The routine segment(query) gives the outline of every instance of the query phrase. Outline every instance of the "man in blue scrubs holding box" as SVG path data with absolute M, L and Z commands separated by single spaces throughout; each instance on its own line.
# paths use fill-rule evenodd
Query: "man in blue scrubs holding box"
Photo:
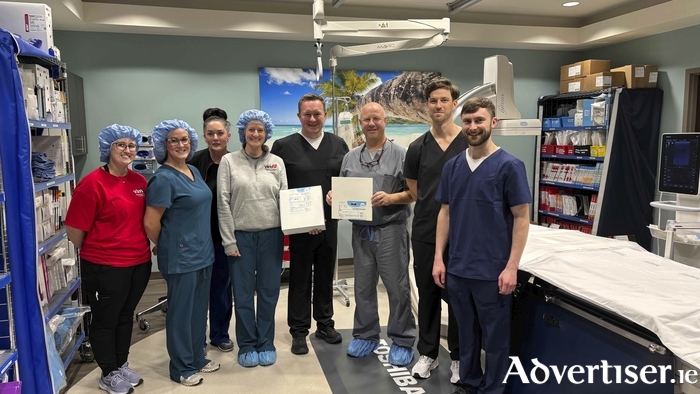
M 491 138 L 491 131 L 497 124 L 494 104 L 487 98 L 479 97 L 468 100 L 462 108 L 462 131 L 468 139 L 469 148 L 445 164 L 436 198 L 442 205 L 437 219 L 436 246 L 433 276 L 437 285 L 446 288 L 459 325 L 460 361 L 460 382 L 454 394 L 499 394 L 505 391 L 504 377 L 508 368 L 510 344 L 511 309 L 512 294 L 516 286 L 518 266 L 526 243 L 529 225 L 529 205 L 531 197 L 523 162 L 496 146 Z M 449 238 L 449 270 L 444 267 L 443 252 Z M 482 344 L 486 354 L 486 370 L 482 371 L 480 357 Z

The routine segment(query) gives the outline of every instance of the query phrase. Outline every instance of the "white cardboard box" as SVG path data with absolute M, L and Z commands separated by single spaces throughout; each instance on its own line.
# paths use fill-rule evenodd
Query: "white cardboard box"
M 280 190 L 280 206 L 281 224 L 282 230 L 285 235 L 302 233 L 306 233 L 313 229 L 321 229 L 325 230 L 324 201 L 322 194 L 322 190 L 320 186 L 312 186 L 303 188 L 284 190 Z
M 373 194 L 373 182 L 372 178 L 351 177 L 332 177 L 332 186 L 333 196 L 331 217 L 334 219 L 339 219 L 371 221 L 373 217 L 372 212 L 371 198 Z
M 11 2 L 0 2 L 0 27 L 1 27 L 19 36 L 30 44 L 47 53 L 49 52 L 49 48 L 54 46 L 54 40 L 51 8 L 47 4 L 42 4 Z

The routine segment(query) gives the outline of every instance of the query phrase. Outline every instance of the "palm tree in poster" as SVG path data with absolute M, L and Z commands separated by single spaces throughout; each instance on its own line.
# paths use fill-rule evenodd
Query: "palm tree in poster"
M 335 87 L 335 97 L 347 97 L 350 99 L 344 104 L 339 104 L 339 111 L 343 111 L 346 104 L 347 110 L 354 114 L 352 121 L 356 135 L 361 139 L 362 135 L 356 108 L 361 93 L 365 93 L 369 88 L 377 82 L 376 76 L 372 73 L 364 73 L 360 74 L 355 70 L 344 70 L 336 73 L 334 79 L 330 79 L 315 85 L 315 89 L 321 91 L 321 95 L 325 97 L 332 97 L 334 85 Z M 334 108 L 332 104 L 328 110 L 329 116 L 333 116 Z M 356 144 L 362 142 L 356 140 Z

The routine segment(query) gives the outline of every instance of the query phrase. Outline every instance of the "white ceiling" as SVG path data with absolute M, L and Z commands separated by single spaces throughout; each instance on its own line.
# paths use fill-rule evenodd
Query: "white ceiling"
M 351 20 L 359 18 L 369 20 L 435 19 L 446 17 L 451 18 L 451 30 L 447 46 L 569 50 L 581 50 L 651 35 L 700 24 L 700 0 L 579 0 L 581 4 L 575 7 L 562 7 L 563 0 L 485 0 L 454 15 L 448 15 L 446 4 L 448 0 L 347 0 L 337 9 L 332 8 L 330 0 L 325 0 L 325 11 L 327 20 Z M 51 6 L 54 16 L 54 28 L 60 30 L 99 31 L 130 33 L 313 41 L 312 0 L 31 0 L 23 2 L 45 3 Z M 325 40 L 349 43 L 375 42 L 377 38 L 370 33 L 326 36 Z

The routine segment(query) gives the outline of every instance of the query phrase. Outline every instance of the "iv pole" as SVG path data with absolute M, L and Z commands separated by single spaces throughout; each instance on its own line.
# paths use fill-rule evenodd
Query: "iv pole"
M 422 34 L 422 37 L 371 44 L 358 45 L 347 47 L 337 45 L 332 48 L 329 64 L 331 71 L 333 118 L 333 134 L 338 135 L 337 114 L 338 104 L 335 95 L 335 74 L 338 57 L 349 57 L 396 51 L 424 49 L 438 47 L 447 41 L 450 30 L 450 18 L 421 20 L 413 19 L 402 21 L 325 21 L 324 0 L 313 0 L 313 11 L 314 35 L 317 58 L 317 80 L 321 80 L 323 74 L 322 61 L 321 41 L 326 34 L 341 33 L 358 33 L 368 31 L 379 31 L 384 36 L 402 37 L 406 35 Z M 345 290 L 350 287 L 344 279 L 338 280 L 338 258 L 336 249 L 334 289 L 344 295 L 346 307 L 350 306 L 349 294 Z

